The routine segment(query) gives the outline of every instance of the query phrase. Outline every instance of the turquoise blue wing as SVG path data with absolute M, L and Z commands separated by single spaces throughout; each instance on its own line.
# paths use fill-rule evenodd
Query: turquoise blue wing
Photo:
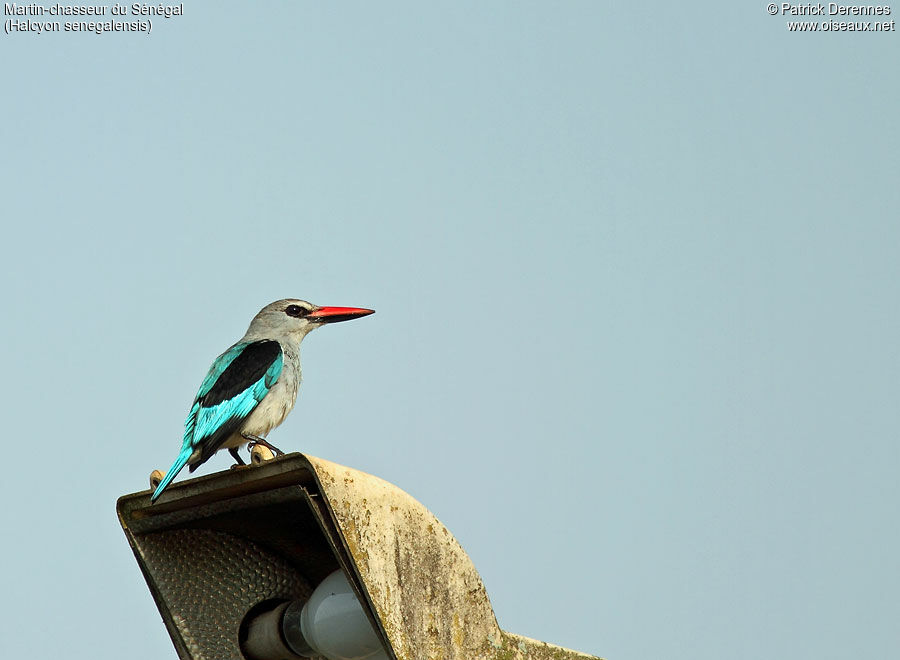
M 202 383 L 186 420 L 182 448 L 177 459 L 151 496 L 151 502 L 155 501 L 188 462 L 196 450 L 200 450 L 199 460 L 190 465 L 190 472 L 206 461 L 252 412 L 278 380 L 283 367 L 283 354 L 278 342 L 265 340 L 256 342 L 246 342 L 235 344 L 216 359 Z
M 190 466 L 191 471 L 211 457 L 261 402 L 278 379 L 283 368 L 283 353 L 277 341 L 262 341 L 237 344 L 217 358 L 203 382 L 185 424 L 184 449 L 189 445 L 192 451 L 200 450 L 200 458 Z

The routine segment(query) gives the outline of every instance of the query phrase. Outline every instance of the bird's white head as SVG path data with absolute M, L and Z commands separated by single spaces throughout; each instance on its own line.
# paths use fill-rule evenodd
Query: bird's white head
M 303 300 L 295 299 L 283 299 L 267 305 L 254 317 L 244 339 L 276 339 L 298 343 L 311 331 L 325 324 L 349 320 L 372 314 L 375 310 L 347 307 L 319 306 Z

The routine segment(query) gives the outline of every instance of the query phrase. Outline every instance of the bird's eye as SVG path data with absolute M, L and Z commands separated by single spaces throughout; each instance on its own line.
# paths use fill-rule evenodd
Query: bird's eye
M 285 310 L 286 314 L 292 317 L 301 317 L 306 316 L 310 311 L 298 305 L 292 305 L 294 304 L 288 306 Z

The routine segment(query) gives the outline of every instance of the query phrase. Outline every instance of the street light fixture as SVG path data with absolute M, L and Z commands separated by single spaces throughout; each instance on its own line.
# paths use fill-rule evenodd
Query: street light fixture
M 591 660 L 590 656 L 500 630 L 484 586 L 470 559 L 445 527 L 423 506 L 396 486 L 368 474 L 310 456 L 291 454 L 257 466 L 235 469 L 173 484 L 153 506 L 146 491 L 121 497 L 117 505 L 118 517 L 181 659 L 242 660 L 290 660 L 313 657 L 334 660 Z

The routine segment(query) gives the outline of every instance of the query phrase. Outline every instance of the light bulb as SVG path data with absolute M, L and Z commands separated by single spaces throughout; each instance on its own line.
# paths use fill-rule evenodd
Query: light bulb
M 335 570 L 319 584 L 303 607 L 300 619 L 300 626 L 303 637 L 316 652 L 331 660 L 389 660 L 377 635 L 342 570 Z

